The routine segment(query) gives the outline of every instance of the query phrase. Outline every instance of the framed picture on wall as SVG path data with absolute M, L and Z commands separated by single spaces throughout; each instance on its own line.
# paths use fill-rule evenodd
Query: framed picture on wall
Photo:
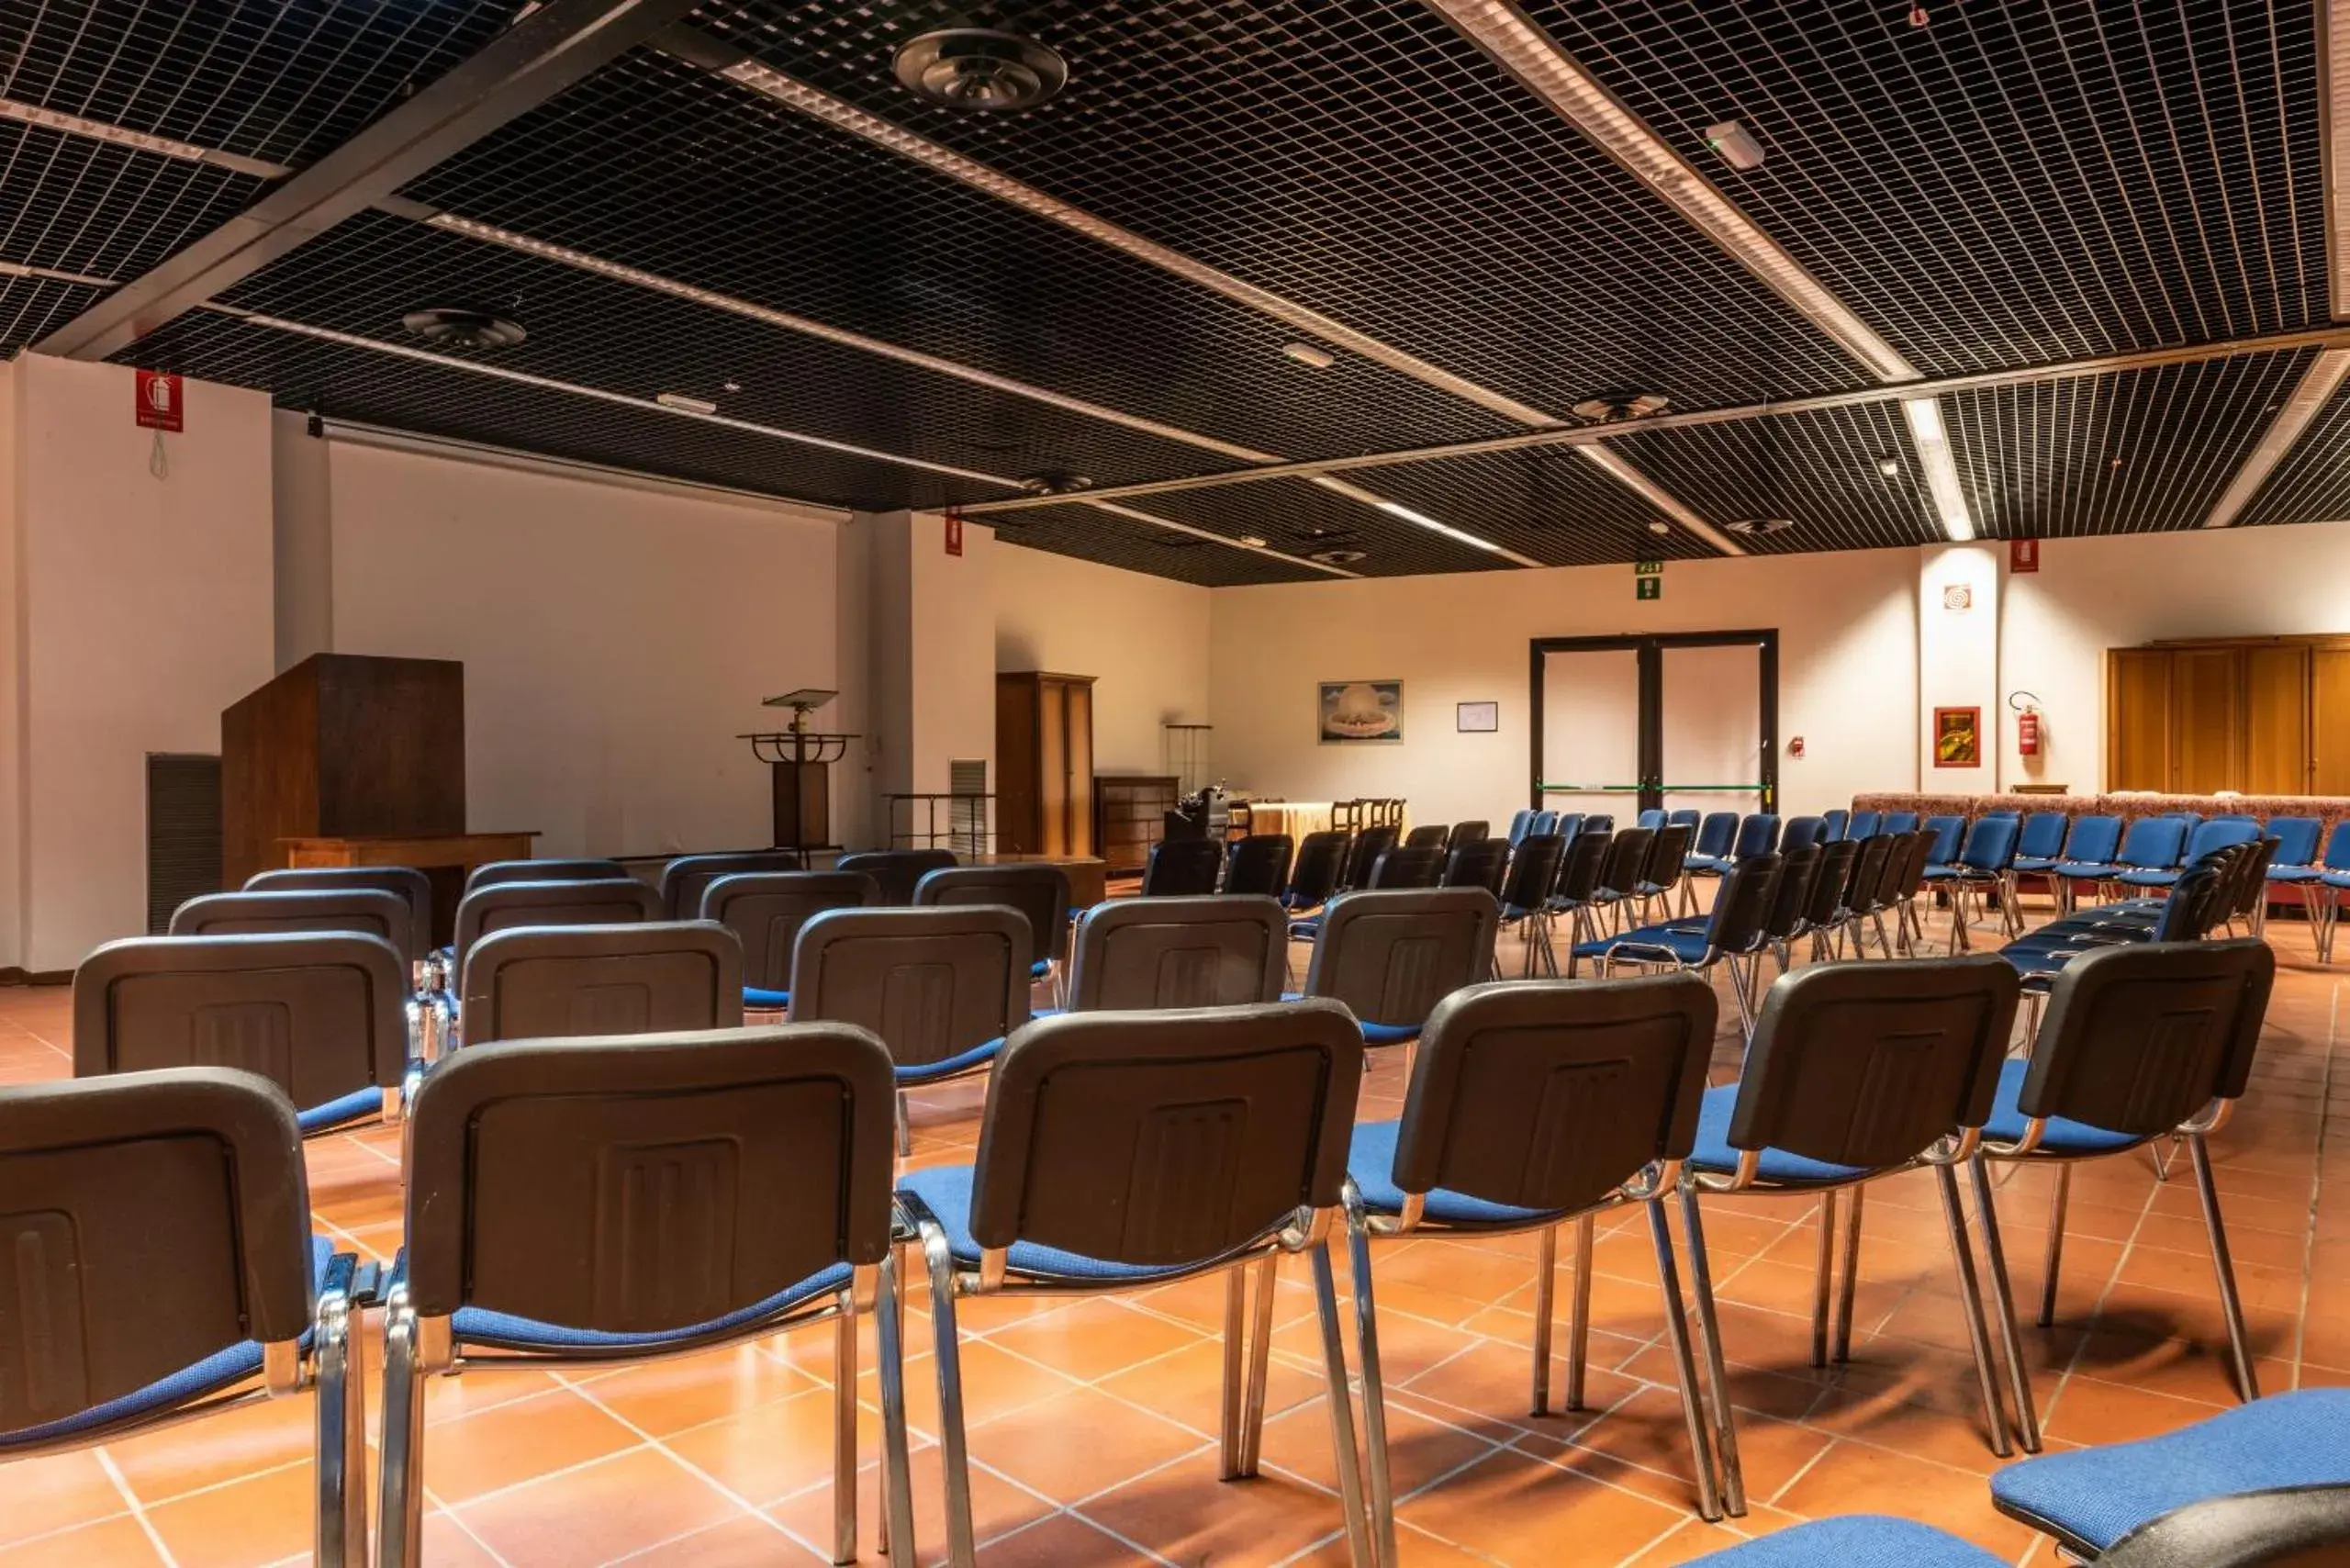
M 1403 682 L 1392 681 L 1332 681 L 1319 683 L 1318 739 L 1323 744 L 1393 744 L 1404 740 Z
M 1977 707 L 1938 707 L 1933 710 L 1934 765 L 1938 767 L 1975 767 L 1981 766 L 1981 709 Z
M 1487 700 L 1457 703 L 1457 733 L 1494 733 L 1498 731 L 1498 701 Z

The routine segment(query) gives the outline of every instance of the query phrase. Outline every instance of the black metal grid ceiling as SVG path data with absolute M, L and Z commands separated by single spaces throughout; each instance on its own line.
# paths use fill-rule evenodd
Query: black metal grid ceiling
M 1989 537 L 2060 537 L 2193 528 L 2202 523 L 2309 364 L 2314 351 L 2252 355 L 1947 396 L 1941 402 L 1958 468 L 1978 531 Z
M 1574 451 L 1563 448 L 1537 449 L 1381 468 L 1355 476 L 1367 488 L 1553 566 L 1614 563 L 1652 558 L 1715 555 L 1714 548 L 1662 517 L 1637 494 Z M 1665 521 L 1669 532 L 1660 536 L 1648 525 Z
M 1298 335 L 1268 318 L 655 51 L 637 51 L 412 185 L 406 195 L 435 207 L 1250 448 L 1295 458 L 1465 439 L 1511 427 L 1506 420 L 1350 354 L 1320 372 L 1281 357 L 1281 345 Z
M 181 0 L 168 5 L 129 0 L 0 0 L 0 96 L 269 162 L 297 164 L 314 159 L 489 41 L 521 9 L 521 0 Z
M 2350 386 L 2334 393 L 2238 519 L 2239 525 L 2303 523 L 2350 519 Z
M 1327 550 L 1362 551 L 1363 560 L 1340 564 L 1356 575 L 1379 577 L 1490 570 L 1513 566 L 1505 558 L 1463 543 L 1302 479 L 1289 478 L 1136 497 L 1135 508 L 1234 539 L 1260 538 L 1274 549 L 1300 556 Z M 1466 532 L 1478 532 L 1440 509 L 1427 514 Z M 1361 487 L 1385 495 L 1375 480 Z M 1021 515 L 997 513 L 992 521 Z
M 961 6 L 935 0 L 878 8 L 856 0 L 711 0 L 696 20 L 785 71 L 1169 246 L 1305 304 L 1480 383 L 1555 413 L 1602 386 L 1660 389 L 1687 408 L 1850 384 L 1856 369 L 1848 357 L 1417 0 L 1300 0 L 1259 6 L 1103 4 L 1089 0 Z M 1050 43 L 1069 59 L 1071 83 L 1057 101 L 1034 113 L 998 118 L 925 109 L 890 77 L 890 54 L 903 38 L 957 20 L 1012 27 Z
M 1335 580 L 1310 566 L 1293 566 L 1254 552 L 1239 550 L 1176 532 L 1156 528 L 1097 508 L 1069 504 L 989 517 L 1000 542 L 1076 557 L 1103 565 L 1206 587 Z
M 258 197 L 265 183 L 248 175 L 16 122 L 0 120 L 0 260 L 126 281 L 241 211 Z
M 1021 398 L 379 213 L 363 213 L 235 286 L 226 302 L 308 324 L 418 346 L 398 325 L 404 312 L 424 306 L 477 302 L 510 312 L 530 330 L 527 342 L 487 355 L 498 366 L 647 398 L 667 390 L 711 400 L 730 417 L 1013 479 L 1061 469 L 1103 484 L 1162 476 L 1200 467 L 1197 450 Z M 1007 489 L 967 486 L 962 499 L 1001 498 Z M 851 498 L 861 502 L 897 504 L 891 494 Z
M 196 311 L 180 318 L 136 347 L 138 362 L 229 384 L 268 389 L 278 405 L 386 427 L 839 507 L 934 507 L 968 498 L 968 487 L 934 476 L 693 420 L 493 380 L 456 369 L 422 364 L 284 332 L 213 312 Z
M 1888 402 L 1801 414 L 1642 431 L 1613 442 L 1639 471 L 1719 528 L 1739 521 L 1785 520 L 1794 525 L 1780 532 L 1744 537 L 1744 548 L 1764 554 L 1918 545 L 1944 539 L 1897 404 Z M 1890 478 L 1878 466 L 1887 457 L 1900 467 Z
M 2324 212 L 2315 23 L 2309 0 L 2048 0 L 1929 4 L 1926 27 L 1910 26 L 1910 6 L 1877 0 L 1541 0 L 1530 13 L 1570 52 L 1844 299 L 1930 373 L 2051 362 L 2131 348 L 2300 328 L 2326 319 Z M 1740 173 L 1707 149 L 1706 127 L 1736 118 L 1767 151 L 1761 169 Z
M 103 297 L 106 291 L 86 286 L 48 279 L 0 276 L 0 359 L 62 325 Z

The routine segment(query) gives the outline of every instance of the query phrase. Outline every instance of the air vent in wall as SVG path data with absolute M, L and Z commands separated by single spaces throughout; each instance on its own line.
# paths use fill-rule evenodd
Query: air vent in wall
M 967 857 L 986 853 L 988 827 L 988 765 L 984 759 L 949 760 L 949 790 L 955 798 L 951 802 L 948 847 Z
M 147 922 L 150 934 L 164 933 L 173 909 L 189 898 L 220 890 L 223 871 L 220 758 L 216 756 L 151 754 L 147 756 Z

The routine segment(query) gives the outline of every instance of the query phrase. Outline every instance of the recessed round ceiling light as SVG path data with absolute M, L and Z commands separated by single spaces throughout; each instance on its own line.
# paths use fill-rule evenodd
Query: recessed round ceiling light
M 959 111 L 1014 111 L 1036 107 L 1055 96 L 1067 82 L 1067 62 L 1049 47 L 1017 35 L 992 28 L 952 28 L 930 31 L 910 39 L 896 51 L 893 63 L 895 76 L 905 88 L 932 105 Z
M 1595 422 L 1615 422 L 1640 418 L 1660 412 L 1670 406 L 1670 398 L 1663 394 L 1629 390 L 1602 391 L 1575 403 L 1572 411 L 1584 420 Z
M 1728 532 L 1750 536 L 1775 534 L 1793 527 L 1791 520 L 1781 518 L 1768 519 L 1747 519 L 1731 521 L 1724 525 Z
M 1651 521 L 1647 525 L 1649 531 L 1652 533 L 1660 535 L 1669 534 L 1671 531 L 1669 524 L 1661 521 Z
M 1366 558 L 1366 553 L 1360 550 L 1346 549 L 1330 549 L 1312 553 L 1308 558 L 1315 562 L 1327 566 L 1345 566 L 1359 563 Z
M 416 309 L 404 315 L 401 322 L 408 330 L 438 345 L 472 348 L 498 348 L 520 343 L 528 336 L 525 328 L 518 321 L 486 309 L 465 307 L 438 307 Z

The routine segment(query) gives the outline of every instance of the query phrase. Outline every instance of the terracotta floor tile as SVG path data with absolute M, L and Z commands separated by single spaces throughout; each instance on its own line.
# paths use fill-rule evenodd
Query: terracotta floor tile
M 2022 1551 L 2032 1532 L 1994 1513 L 1981 1479 L 1914 1456 L 1840 1440 L 1776 1500 L 1776 1506 L 1807 1518 L 1859 1512 L 1888 1513 L 1917 1519 L 1959 1534 L 2011 1562 Z
M 1074 1303 L 1058 1311 L 999 1328 L 988 1338 L 992 1344 L 1081 1382 L 1091 1382 L 1198 1341 L 1199 1331 L 1159 1316 L 1140 1312 L 1120 1301 L 1104 1299 Z
M 140 1502 L 150 1505 L 190 1491 L 309 1459 L 315 1445 L 316 1406 L 310 1396 L 257 1400 L 205 1421 L 202 1443 L 190 1443 L 186 1428 L 172 1428 L 109 1443 L 106 1450 Z
M 982 1543 L 1021 1529 L 1054 1510 L 1055 1505 L 979 1464 L 970 1471 L 974 1540 Z M 944 1504 L 943 1455 L 935 1446 L 926 1446 L 912 1454 L 911 1474 L 918 1560 L 926 1565 L 946 1562 L 947 1550 Z M 834 1502 L 829 1485 L 819 1484 L 767 1508 L 767 1514 L 804 1540 L 828 1551 L 833 1538 Z M 878 1464 L 867 1465 L 859 1476 L 859 1528 L 863 1551 L 878 1562 L 878 1535 L 881 1508 Z
M 9 1546 L 0 1546 L 0 1568 L 163 1568 L 165 1562 L 139 1524 L 127 1514 L 115 1518 L 38 1537 Z
M 1398 1518 L 1500 1562 L 1550 1568 L 1561 1561 L 1562 1542 L 1574 1541 L 1576 1561 L 1614 1562 L 1639 1552 L 1680 1525 L 1684 1515 L 1669 1506 L 1512 1450 L 1500 1450 L 1442 1486 L 1401 1505 Z
M 186 1495 L 147 1510 L 147 1518 L 180 1568 L 254 1568 L 310 1550 L 315 1540 L 313 1467 L 304 1462 Z
M 622 1420 L 659 1438 L 730 1415 L 739 1414 L 826 1385 L 799 1369 L 779 1362 L 754 1347 L 745 1345 L 624 1368 L 596 1379 L 593 1385 L 595 1400 Z
M 1088 1504 L 1081 1512 L 1087 1518 L 1167 1558 L 1184 1563 L 1276 1562 L 1345 1527 L 1339 1500 L 1332 1494 L 1270 1470 L 1257 1478 L 1199 1486 L 1186 1466 L 1162 1470 Z
M 1058 1513 L 1019 1532 L 979 1546 L 977 1560 L 988 1568 L 1121 1568 L 1150 1562 L 1150 1559 L 1077 1516 Z
M 612 1568 L 810 1568 L 831 1562 L 828 1554 L 813 1551 L 764 1517 L 744 1515 L 670 1540 L 619 1560 Z
M 1104 1392 L 1153 1411 L 1206 1439 L 1221 1435 L 1223 1354 L 1219 1341 L 1200 1340 L 1188 1347 L 1102 1380 L 1098 1386 Z M 1326 1382 L 1317 1371 L 1308 1371 L 1278 1355 L 1268 1361 L 1266 1410 L 1270 1418 L 1322 1394 Z
M 679 1458 L 755 1506 L 766 1506 L 832 1475 L 835 1408 L 831 1390 L 819 1388 L 668 1435 L 663 1443 Z M 860 1452 L 878 1456 L 880 1435 L 878 1417 L 860 1420 Z
M 1201 1448 L 1199 1438 L 1185 1429 L 1096 1390 L 1080 1388 L 1029 1406 L 970 1434 L 971 1457 L 1064 1504 L 1072 1504 Z M 1182 1472 L 1198 1485 L 1214 1485 L 1215 1471 L 1213 1456 L 1204 1456 Z
M 129 1507 L 95 1450 L 83 1450 L 15 1462 L 0 1467 L 0 1547 L 124 1514 Z
M 733 1502 L 670 1459 L 650 1449 L 638 1449 L 497 1494 L 452 1511 L 494 1551 L 509 1563 L 544 1564 L 548 1568 L 587 1568 L 722 1522 L 742 1511 Z
M 452 1507 L 486 1493 L 634 1447 L 643 1439 L 570 1389 L 558 1389 L 537 1396 L 498 1406 L 460 1419 L 428 1428 L 423 1448 L 424 1474 L 430 1495 Z

